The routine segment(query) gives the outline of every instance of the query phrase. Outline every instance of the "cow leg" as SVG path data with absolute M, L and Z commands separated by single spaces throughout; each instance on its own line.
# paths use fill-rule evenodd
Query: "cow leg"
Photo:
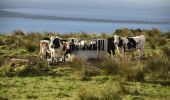
M 48 53 L 46 51 L 45 59 L 47 59 L 48 55 Z
M 139 58 L 143 59 L 144 57 L 144 47 L 141 47 L 140 49 L 141 57 Z
M 65 63 L 66 62 L 65 55 L 63 57 L 63 63 Z
M 51 52 L 51 59 L 53 64 L 55 60 L 54 58 L 55 58 L 54 52 Z
M 60 62 L 60 57 L 57 57 L 57 63 Z
M 120 48 L 119 49 L 119 53 L 121 57 L 124 57 L 125 53 L 123 52 L 125 52 L 123 47 L 122 47 Z

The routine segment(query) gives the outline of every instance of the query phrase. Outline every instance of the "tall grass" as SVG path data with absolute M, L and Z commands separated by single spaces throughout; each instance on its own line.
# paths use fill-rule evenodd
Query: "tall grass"
M 68 63 L 68 65 L 67 66 L 72 68 L 76 71 L 78 71 L 78 78 L 83 81 L 86 81 L 91 79 L 91 76 L 95 76 L 100 74 L 100 71 L 97 69 L 99 68 L 97 68 L 92 64 L 85 59 L 77 57 L 75 57 L 72 62 Z
M 116 75 L 118 72 L 118 61 L 117 63 L 116 59 L 112 59 L 109 55 L 107 55 L 103 56 L 103 58 L 99 61 L 100 62 L 96 64 L 101 70 L 102 74 L 107 75 Z
M 124 56 L 126 57 L 120 59 L 122 60 L 118 62 L 118 67 L 119 65 L 118 70 L 118 74 L 126 80 L 129 81 L 144 81 L 145 74 L 143 70 L 144 64 L 138 59 L 134 60 L 130 57 L 128 56 Z
M 4 43 L 3 39 L 0 38 L 0 46 L 4 45 Z
M 117 92 L 116 94 L 115 88 L 111 87 L 113 86 L 107 85 L 109 86 L 105 86 L 101 88 L 91 88 L 81 87 L 78 92 L 77 96 L 77 100 L 121 100 L 122 98 Z
M 112 59 L 108 56 L 102 58 L 102 59 L 94 61 L 88 61 L 81 58 L 76 58 L 71 62 L 67 64 L 70 67 L 78 71 L 80 71 L 80 76 L 84 77 L 85 79 L 90 77 L 93 76 L 102 74 L 107 75 L 118 75 L 130 81 L 143 81 L 146 73 L 153 72 L 153 73 L 157 71 L 162 73 L 166 71 L 162 71 L 168 69 L 170 69 L 169 66 L 169 62 L 168 64 L 170 52 L 169 48 L 163 48 L 162 51 L 163 51 L 162 56 L 158 56 L 151 52 L 153 54 L 150 59 L 143 61 L 138 60 L 132 58 L 134 57 L 126 56 L 122 58 L 115 55 Z M 20 55 L 24 54 L 25 53 L 34 53 L 38 52 L 39 46 L 39 41 L 44 37 L 48 37 L 51 35 L 57 35 L 63 38 L 77 37 L 78 38 L 92 38 L 90 37 L 99 38 L 106 38 L 110 36 L 104 33 L 99 35 L 89 34 L 84 32 L 76 33 L 62 34 L 56 33 L 50 33 L 44 34 L 32 32 L 28 34 L 23 32 L 19 30 L 17 30 L 10 36 L 1 36 L 0 40 L 0 44 L 2 49 L 7 51 L 11 51 L 14 49 L 18 48 L 22 48 Z M 151 48 L 156 50 L 157 49 L 167 44 L 165 39 L 166 39 L 167 34 L 160 34 L 163 33 L 156 29 L 150 30 L 142 30 L 138 29 L 134 30 L 126 29 L 119 29 L 115 31 L 116 35 L 117 33 L 123 36 L 133 36 L 141 34 L 146 34 L 147 38 L 148 36 L 148 40 L 147 42 Z M 0 63 L 3 64 L 4 60 L 1 60 Z M 27 65 L 24 65 L 24 68 L 27 68 Z M 15 56 L 18 53 L 14 53 Z M 37 61 L 37 63 L 39 62 L 41 61 Z M 168 73 L 167 70 L 166 73 Z M 4 57 L 0 58 L 1 59 Z M 7 66 L 9 65 L 4 65 Z
M 165 52 L 163 52 L 155 53 L 154 56 L 153 56 L 149 59 L 146 61 L 145 72 L 151 74 L 152 74 L 153 78 L 152 76 L 153 79 L 166 78 L 166 80 L 169 76 L 168 75 L 170 67 L 170 63 L 169 61 L 170 59 L 167 57 L 170 56 L 166 54 L 169 53 L 169 49 L 167 52 L 167 49 L 162 50 Z

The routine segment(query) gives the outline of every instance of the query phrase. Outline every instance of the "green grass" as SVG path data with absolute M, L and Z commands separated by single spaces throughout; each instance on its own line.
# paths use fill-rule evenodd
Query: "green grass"
M 21 31 L 16 31 L 10 36 L 0 35 L 0 96 L 0 100 L 25 100 L 29 99 L 48 100 L 122 100 L 120 99 L 127 100 L 170 100 L 170 73 L 169 75 L 170 68 L 169 64 L 170 56 L 169 57 L 170 51 L 169 47 L 170 43 L 170 39 L 167 37 L 169 33 L 162 35 L 160 31 L 155 29 L 151 30 L 142 30 L 142 33 L 138 30 L 120 29 L 114 33 L 117 33 L 126 36 L 132 36 L 141 34 L 145 34 L 148 38 L 146 46 L 145 55 L 145 60 L 138 60 L 139 54 L 137 51 L 133 53 L 126 53 L 127 57 L 122 59 L 117 55 L 115 55 L 113 60 L 106 56 L 102 59 L 95 61 L 90 61 L 78 58 L 74 59 L 73 62 L 68 63 L 64 64 L 60 64 L 53 66 L 48 66 L 47 63 L 39 59 L 38 52 L 39 40 L 48 34 L 43 34 L 35 33 L 25 34 Z M 96 38 L 106 38 L 111 36 L 103 33 L 99 35 L 93 34 L 87 34 L 83 32 L 82 33 L 58 34 L 51 33 L 60 37 L 65 38 L 74 37 L 89 38 L 93 37 Z M 10 62 L 10 58 L 25 58 L 30 60 L 30 63 Z
M 77 73 L 73 71 L 69 68 L 57 68 L 58 75 L 62 72 L 67 74 L 61 74 L 63 75 L 52 76 L 30 77 L 1 77 L 0 84 L 0 98 L 4 98 L 11 100 L 18 99 L 16 100 L 31 99 L 39 99 L 44 100 L 49 99 L 47 100 L 61 99 L 65 100 L 69 99 L 70 100 L 79 99 L 83 95 L 89 97 L 94 97 L 98 98 L 93 100 L 99 100 L 99 98 L 105 98 L 102 96 L 108 95 L 107 97 L 111 95 L 112 94 L 116 94 L 123 99 L 133 99 L 137 98 L 144 99 L 163 99 L 167 100 L 170 99 L 170 87 L 162 85 L 161 83 L 166 83 L 162 81 L 156 82 L 147 81 L 145 82 L 128 82 L 120 83 L 118 80 L 119 77 L 115 76 L 96 76 L 91 78 L 91 80 L 85 81 L 80 80 L 77 76 Z M 119 85 L 123 85 L 122 89 Z M 104 93 L 102 92 L 105 91 Z

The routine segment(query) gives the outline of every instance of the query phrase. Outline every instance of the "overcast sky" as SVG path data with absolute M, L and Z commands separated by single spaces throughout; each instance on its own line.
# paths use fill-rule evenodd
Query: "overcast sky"
M 58 9 L 169 9 L 170 11 L 170 0 L 0 0 L 0 8 L 41 8 Z

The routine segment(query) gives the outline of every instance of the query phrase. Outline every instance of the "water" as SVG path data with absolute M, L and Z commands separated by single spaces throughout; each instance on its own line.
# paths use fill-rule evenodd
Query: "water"
M 138 29 L 136 28 L 145 29 L 149 29 L 156 28 L 161 30 L 162 31 L 170 31 L 170 24 L 154 24 L 126 23 L 112 23 L 92 22 L 72 21 L 68 21 L 50 20 L 34 19 L 22 18 L 2 17 L 0 15 L 0 33 L 6 33 L 11 32 L 17 29 L 20 29 L 26 32 L 33 32 L 31 31 L 38 32 L 42 32 L 46 31 L 55 32 L 65 33 L 74 32 L 79 32 L 83 31 L 91 33 L 99 33 L 104 32 L 111 33 L 115 31 L 116 29 L 123 28 Z M 170 16 L 169 18 L 170 13 L 165 12 L 161 11 L 137 11 L 133 10 L 129 11 L 119 10 L 65 10 L 45 9 L 2 9 L 6 11 L 25 13 L 27 14 L 38 15 L 59 16 L 64 17 L 85 18 L 105 19 L 122 20 L 144 21 L 162 21 L 167 22 L 165 21 L 170 21 Z

